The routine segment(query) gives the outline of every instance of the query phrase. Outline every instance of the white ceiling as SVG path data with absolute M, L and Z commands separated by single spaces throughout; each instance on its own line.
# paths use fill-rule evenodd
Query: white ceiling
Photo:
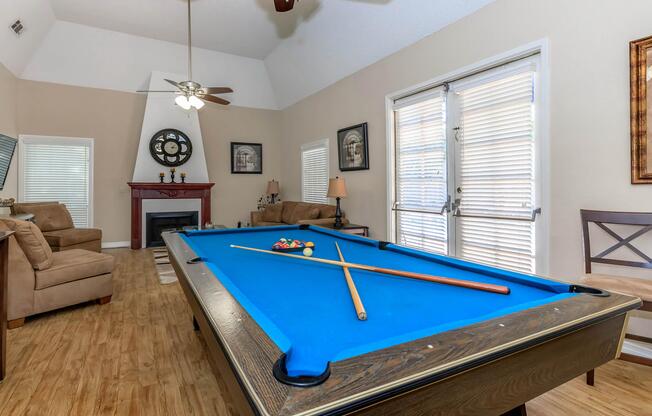
M 192 13 L 194 30 L 193 44 L 201 48 L 254 58 L 263 59 L 291 32 L 293 18 L 297 18 L 314 4 L 304 4 L 289 16 L 275 13 L 272 0 L 192 0 Z M 187 0 L 51 0 L 52 8 L 57 19 L 74 23 L 166 41 L 185 44 L 187 40 Z
M 209 83 L 237 83 L 239 90 L 232 96 L 234 104 L 265 108 L 284 108 L 462 18 L 495 0 L 301 0 L 292 13 L 278 14 L 273 9 L 273 0 L 193 0 L 193 44 L 197 49 L 195 65 L 197 81 Z M 186 41 L 186 4 L 184 0 L 0 0 L 0 49 L 0 61 L 18 76 L 36 80 L 130 91 L 148 84 L 150 71 L 183 73 L 184 54 L 182 46 Z M 24 35 L 18 38 L 5 29 L 15 18 L 21 18 L 27 28 Z M 264 97 L 256 104 L 255 94 L 262 89 Z

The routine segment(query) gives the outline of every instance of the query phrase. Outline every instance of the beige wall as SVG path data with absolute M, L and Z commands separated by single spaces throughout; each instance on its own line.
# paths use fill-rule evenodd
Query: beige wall
M 16 138 L 17 134 L 16 119 L 16 113 L 17 107 L 16 103 L 17 95 L 17 85 L 18 81 L 9 70 L 0 63 L 0 133 Z M 16 169 L 15 157 L 12 161 L 4 187 L 0 192 L 0 198 L 15 197 L 17 188 Z M 1 208 L 2 212 L 7 211 Z
M 265 193 L 268 180 L 281 177 L 281 124 L 279 111 L 252 109 L 239 107 L 208 105 L 200 111 L 200 122 L 206 155 L 209 178 L 216 183 L 213 189 L 212 212 L 214 222 L 234 227 L 240 220 L 245 226 L 249 219 L 250 211 L 256 210 L 258 198 Z M 230 174 L 230 145 L 232 141 L 263 143 L 263 174 Z
M 94 225 L 103 229 L 103 241 L 126 241 L 130 239 L 130 193 L 127 183 L 132 177 L 145 104 L 145 96 L 136 94 L 21 80 L 18 85 L 18 130 L 21 135 L 36 135 L 89 138 L 94 138 Z
M 652 186 L 630 186 L 629 149 L 629 78 L 628 41 L 652 34 L 649 18 L 652 13 L 652 2 L 646 0 L 610 1 L 576 0 L 499 0 L 470 16 L 292 106 L 283 112 L 284 161 L 287 167 L 281 182 L 286 199 L 300 197 L 300 144 L 322 138 L 330 138 L 331 176 L 340 175 L 346 178 L 351 197 L 342 202 L 350 220 L 370 225 L 374 238 L 386 238 L 386 135 L 385 96 L 546 37 L 550 46 L 550 184 L 550 274 L 573 278 L 582 272 L 582 255 L 579 216 L 579 208 L 652 211 Z M 337 166 L 336 131 L 340 128 L 365 121 L 369 122 L 370 171 L 340 173 Z
M 94 138 L 95 163 L 94 168 L 94 225 L 103 229 L 105 242 L 129 241 L 130 237 L 130 193 L 127 183 L 132 178 L 145 107 L 145 95 L 21 80 L 18 83 L 18 102 L 17 131 L 23 135 L 38 135 Z M 277 119 L 278 111 L 257 110 L 234 107 L 223 109 L 209 104 L 200 113 L 200 121 L 203 135 L 210 180 L 216 184 L 213 189 L 212 214 L 213 222 L 234 226 L 238 220 L 246 221 L 250 210 L 255 209 L 257 199 L 264 191 L 267 179 L 279 175 L 279 157 L 280 123 Z M 260 142 L 264 144 L 264 175 L 230 175 L 229 142 L 238 140 Z

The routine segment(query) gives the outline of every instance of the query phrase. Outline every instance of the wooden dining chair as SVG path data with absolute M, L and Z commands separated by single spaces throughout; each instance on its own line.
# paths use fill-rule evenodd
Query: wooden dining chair
M 652 269 L 652 258 L 646 254 L 638 247 L 634 246 L 633 241 L 652 230 L 652 213 L 599 211 L 593 210 L 580 210 L 581 216 L 584 247 L 585 275 L 582 279 L 583 284 L 609 291 L 617 292 L 641 298 L 643 304 L 640 310 L 652 312 L 652 280 L 629 277 L 592 273 L 592 264 L 597 263 L 636 268 Z M 595 255 L 591 254 L 591 235 L 589 226 L 591 223 L 616 240 L 614 244 Z M 652 359 L 622 353 L 620 358 L 624 360 L 652 366 Z M 625 225 L 639 227 L 636 231 L 625 237 L 614 231 L 613 225 Z M 616 258 L 615 252 L 621 248 L 625 248 L 641 260 L 635 261 Z M 626 333 L 626 338 L 652 344 L 652 338 L 643 337 Z M 587 384 L 594 385 L 595 369 L 587 372 Z

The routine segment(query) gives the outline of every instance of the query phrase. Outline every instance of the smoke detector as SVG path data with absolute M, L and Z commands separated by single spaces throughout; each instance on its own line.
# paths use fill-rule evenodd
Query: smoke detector
M 23 23 L 22 23 L 20 19 L 17 19 L 12 25 L 11 23 L 10 29 L 18 36 L 19 36 L 23 33 L 24 29 Z

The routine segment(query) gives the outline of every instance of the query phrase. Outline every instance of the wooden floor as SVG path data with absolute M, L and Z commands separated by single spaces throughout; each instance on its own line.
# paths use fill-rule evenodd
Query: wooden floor
M 28 321 L 24 327 L 9 332 L 8 347 L 8 377 L 0 386 L 0 415 L 230 415 L 229 400 L 221 394 L 221 383 L 212 375 L 199 335 L 193 331 L 190 313 L 178 283 L 162 286 L 158 282 L 152 256 L 149 251 L 112 250 L 117 259 L 113 301 L 107 305 L 88 304 L 40 316 Z M 595 387 L 589 387 L 579 378 L 528 403 L 528 415 L 580 415 L 631 416 L 652 415 L 652 368 L 616 361 L 598 369 Z

